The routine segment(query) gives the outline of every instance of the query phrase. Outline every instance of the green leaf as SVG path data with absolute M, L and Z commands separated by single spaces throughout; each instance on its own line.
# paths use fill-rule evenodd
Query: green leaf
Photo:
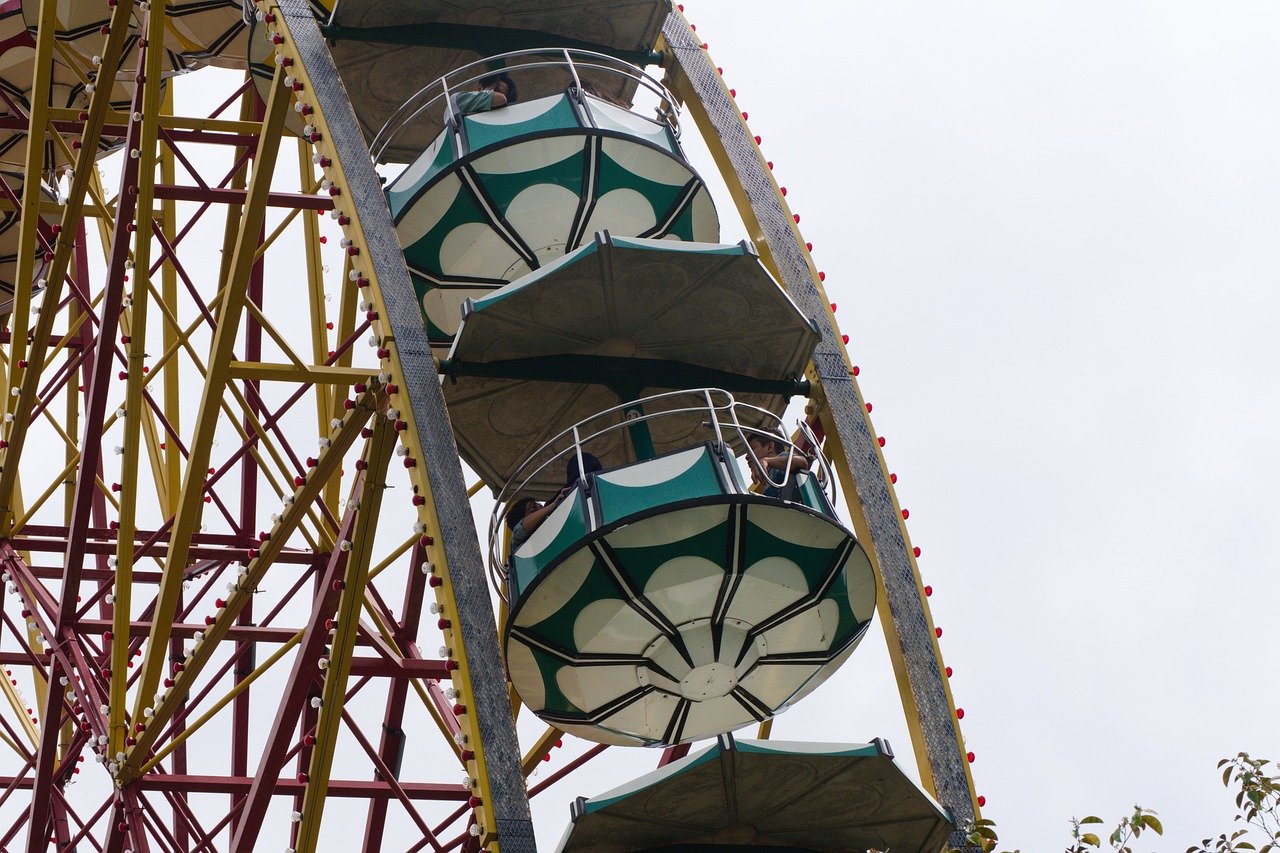
M 1141 819 L 1142 823 L 1151 829 L 1159 835 L 1163 835 L 1163 828 L 1161 823 L 1158 818 L 1151 814 L 1144 814 Z
M 1105 822 L 1099 817 L 1090 815 L 1084 818 L 1079 821 L 1081 825 L 1088 824 L 1100 824 Z
M 1101 843 L 1100 838 L 1096 835 L 1092 833 L 1086 833 L 1081 836 L 1081 841 L 1093 847 L 1100 847 Z

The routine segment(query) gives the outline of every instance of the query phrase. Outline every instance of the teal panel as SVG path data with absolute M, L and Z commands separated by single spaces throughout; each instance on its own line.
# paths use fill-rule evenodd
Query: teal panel
M 600 158 L 598 174 L 597 198 L 617 189 L 629 189 L 640 193 L 652 206 L 659 222 L 663 220 L 664 215 L 680 197 L 683 192 L 683 185 L 671 185 L 649 180 L 630 171 L 603 152 Z M 692 179 L 692 173 L 687 176 Z
M 476 151 L 516 137 L 534 133 L 544 133 L 562 129 L 581 127 L 567 96 L 561 96 L 558 102 L 550 109 L 528 121 L 509 123 L 491 123 L 483 120 L 484 115 L 493 117 L 496 113 L 479 113 L 463 118 L 469 150 Z
M 797 483 L 799 487 L 801 502 L 807 507 L 834 519 L 835 516 L 824 492 L 816 477 L 806 472 L 797 472 Z
M 636 119 L 634 124 L 617 121 L 608 110 L 588 98 L 588 103 L 597 126 L 603 130 L 618 132 L 633 137 L 642 139 L 671 153 L 679 155 L 680 153 L 666 125 L 632 113 L 630 119 Z
M 469 223 L 489 223 L 489 218 L 480 206 L 476 204 L 471 194 L 463 190 L 455 195 L 446 213 L 434 227 L 413 244 L 404 248 L 404 252 L 409 263 L 432 275 L 442 275 L 439 251 L 442 244 L 448 234 L 457 227 Z M 431 204 L 432 191 L 428 191 L 417 203 L 424 204 Z
M 560 713 L 581 713 L 588 709 L 580 709 L 566 697 L 559 685 L 556 675 L 561 668 L 567 665 L 559 659 L 533 646 L 525 645 L 532 653 L 538 668 L 543 683 L 545 695 L 545 703 L 542 710 L 547 710 Z
M 505 215 L 510 204 L 518 194 L 531 187 L 547 184 L 562 187 L 573 193 L 576 198 L 581 196 L 583 189 L 583 165 L 584 155 L 581 148 L 574 155 L 542 168 L 510 173 L 484 173 L 477 171 L 477 176 L 497 208 Z M 526 144 L 521 142 L 507 151 L 519 151 Z M 536 141 L 528 144 L 537 145 Z
M 598 475 L 595 479 L 602 513 L 602 523 L 608 524 L 636 513 L 675 502 L 725 493 L 716 474 L 715 465 L 709 450 L 703 447 L 702 455 L 694 464 L 674 478 L 651 485 L 635 486 L 621 486 L 607 481 Z M 663 457 L 649 462 L 635 464 L 625 469 L 628 475 L 648 469 L 659 470 L 669 457 Z
M 572 500 L 571 508 L 560 529 L 550 543 L 537 553 L 524 556 L 512 555 L 510 577 L 512 585 L 512 599 L 517 600 L 544 568 L 586 535 L 587 527 L 585 504 L 581 488 L 577 488 L 567 500 Z M 543 523 L 549 523 L 550 519 Z
M 691 200 L 680 213 L 666 230 L 663 236 L 670 235 L 678 237 L 684 241 L 691 241 L 695 239 L 694 227 L 693 200 Z
M 642 547 L 614 547 L 619 562 L 635 586 L 641 590 L 645 589 L 658 569 L 673 559 L 693 555 L 704 557 L 719 565 L 724 564 L 729 545 L 730 531 L 728 521 L 729 507 L 725 506 L 725 521 L 691 537 L 667 544 Z
M 751 565 L 765 558 L 778 557 L 789 560 L 797 565 L 805 576 L 809 589 L 814 589 L 820 582 L 829 563 L 834 555 L 833 550 L 805 546 L 786 541 L 777 537 L 753 523 L 749 512 L 743 535 L 743 546 L 746 557 L 746 564 Z M 819 523 L 815 519 L 810 523 Z
M 398 218 L 404 208 L 419 190 L 454 163 L 453 148 L 449 133 L 444 133 L 436 140 L 434 157 L 421 176 L 411 185 L 400 186 L 394 181 L 386 193 L 393 220 Z M 432 150 L 428 149 L 406 171 L 415 169 L 423 158 L 432 157 Z
M 558 610 L 534 625 L 527 625 L 518 611 L 514 617 L 515 623 L 553 645 L 573 652 L 577 651 L 574 641 L 574 630 L 577 618 L 585 607 L 599 600 L 619 598 L 619 592 L 613 584 L 606 569 L 597 562 L 590 569 L 581 585 Z M 536 589 L 532 594 L 538 594 Z

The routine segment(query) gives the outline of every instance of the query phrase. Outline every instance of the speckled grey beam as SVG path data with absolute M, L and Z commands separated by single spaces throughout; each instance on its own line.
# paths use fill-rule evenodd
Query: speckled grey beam
M 806 315 L 817 320 L 822 338 L 812 358 L 872 534 L 872 544 L 883 579 L 889 614 L 901 642 L 897 652 L 905 663 L 939 800 L 950 809 L 958 824 L 974 816 L 963 755 L 932 634 L 896 509 L 880 465 L 878 451 L 864 415 L 863 402 L 846 366 L 838 336 L 830 321 L 826 301 L 813 282 L 805 251 L 795 241 L 790 220 L 733 102 L 726 96 L 716 69 L 680 15 L 672 13 L 662 29 L 677 64 L 701 102 L 749 200 L 788 293 Z M 967 846 L 959 832 L 952 839 L 953 847 Z
M 498 835 L 503 853 L 525 853 L 537 850 L 499 646 L 489 588 L 458 455 L 419 308 L 380 183 L 343 84 L 307 0 L 279 0 L 311 82 L 314 97 L 327 124 L 331 142 L 349 182 L 349 201 L 359 212 L 368 249 L 368 262 L 373 267 L 386 308 L 385 320 L 394 338 L 405 380 L 403 390 L 414 413 L 424 463 L 438 517 L 456 605 L 455 621 L 460 625 L 474 693 L 474 714 L 483 744 Z

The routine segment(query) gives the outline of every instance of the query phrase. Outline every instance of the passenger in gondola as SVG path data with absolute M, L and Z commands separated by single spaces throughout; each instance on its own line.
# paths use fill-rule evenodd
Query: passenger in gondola
M 581 455 L 581 472 L 579 468 L 579 460 L 576 454 L 571 456 L 566 466 L 566 491 L 573 488 L 584 475 L 598 472 L 603 470 L 603 466 L 599 459 L 590 453 L 584 452 Z
M 519 498 L 512 502 L 507 511 L 505 521 L 511 532 L 509 552 L 514 553 L 551 514 L 563 499 L 567 492 L 563 491 L 552 500 L 544 504 L 531 497 Z
M 462 115 L 488 111 L 517 102 L 517 88 L 512 78 L 507 73 L 494 73 L 483 78 L 478 82 L 476 91 L 464 92 L 453 96 L 454 109 Z
M 753 482 L 763 487 L 760 493 L 767 497 L 782 500 L 798 501 L 799 489 L 794 473 L 807 469 L 813 460 L 773 430 L 751 434 L 747 441 L 750 451 L 748 463 Z

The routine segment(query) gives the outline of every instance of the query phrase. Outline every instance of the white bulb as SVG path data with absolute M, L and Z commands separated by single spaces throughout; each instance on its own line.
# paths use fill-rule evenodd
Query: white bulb
M 321 697 L 313 697 L 310 701 L 311 707 L 318 709 L 323 705 L 323 701 Z

